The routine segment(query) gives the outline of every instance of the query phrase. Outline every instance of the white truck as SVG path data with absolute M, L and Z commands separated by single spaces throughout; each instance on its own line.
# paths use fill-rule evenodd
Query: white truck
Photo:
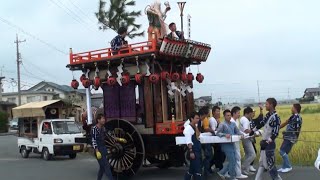
M 68 155 L 72 159 L 76 158 L 78 152 L 82 152 L 84 147 L 85 139 L 80 128 L 73 119 L 69 119 L 61 118 L 60 112 L 62 111 L 62 107 L 63 102 L 56 100 L 52 101 L 46 101 L 26 104 L 13 109 L 13 116 L 19 119 L 18 124 L 19 128 L 18 133 L 18 143 L 19 151 L 23 158 L 28 158 L 31 152 L 41 154 L 42 158 L 49 161 L 53 156 L 63 156 Z

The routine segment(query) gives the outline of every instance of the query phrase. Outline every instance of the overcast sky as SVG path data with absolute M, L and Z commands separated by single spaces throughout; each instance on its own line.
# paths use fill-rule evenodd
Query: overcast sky
M 200 72 L 204 74 L 205 79 L 203 84 L 195 83 L 196 96 L 205 95 L 212 95 L 214 99 L 222 98 L 225 102 L 238 101 L 251 98 L 258 99 L 257 81 L 259 81 L 260 95 L 262 100 L 270 95 L 280 99 L 301 97 L 305 88 L 318 86 L 320 74 L 320 20 L 320 1 L 316 0 L 187 0 L 185 11 L 185 26 L 187 14 L 192 16 L 191 37 L 195 40 L 211 44 L 213 49 L 207 62 L 200 65 Z M 112 31 L 103 32 L 98 30 L 97 21 L 94 15 L 98 8 L 98 0 L 37 0 L 27 1 L 12 0 L 1 2 L 0 9 L 0 67 L 4 66 L 2 74 L 8 78 L 4 85 L 6 93 L 16 89 L 14 83 L 8 83 L 10 77 L 16 79 L 16 50 L 14 42 L 17 32 L 21 40 L 26 39 L 25 43 L 20 44 L 23 64 L 21 68 L 22 74 L 22 83 L 25 89 L 42 80 L 51 81 L 62 84 L 69 84 L 72 79 L 72 73 L 65 67 L 68 63 L 68 51 L 71 46 L 75 52 L 93 50 L 108 47 L 110 41 L 116 34 Z M 172 9 L 168 14 L 167 23 L 174 22 L 180 27 L 180 19 L 178 7 L 175 0 L 169 0 Z M 136 9 L 144 10 L 151 0 L 137 0 Z M 137 21 L 143 24 L 143 29 L 148 29 L 147 18 L 144 14 Z M 129 40 L 131 42 L 145 41 L 146 37 Z M 51 48 L 39 41 L 39 39 L 57 48 Z M 24 32 L 13 27 L 18 25 Z M 197 68 L 193 68 L 193 72 L 197 73 Z M 27 34 L 34 34 L 33 38 Z M 11 26 L 4 22 L 10 22 Z

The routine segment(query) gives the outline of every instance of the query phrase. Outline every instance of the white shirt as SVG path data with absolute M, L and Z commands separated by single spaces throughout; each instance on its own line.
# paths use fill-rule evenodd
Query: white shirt
M 190 120 L 188 119 L 189 120 L 185 121 L 184 126 L 185 129 L 190 123 Z
M 318 155 L 318 156 L 314 164 L 317 169 L 320 170 L 320 150 L 319 148 Z
M 184 136 L 185 134 L 186 140 L 186 144 L 189 145 L 187 144 L 192 144 L 193 146 L 192 138 L 192 134 L 193 136 L 195 132 L 194 129 L 190 126 L 192 125 L 188 125 L 186 126 L 185 127 L 185 128 L 183 132 Z
M 217 128 L 217 124 L 218 124 L 216 119 L 213 117 L 212 116 L 209 120 L 209 125 L 210 127 L 214 132 Z
M 250 123 L 249 119 L 244 116 L 240 119 L 240 127 L 239 128 L 241 132 L 245 133 L 245 130 L 250 130 Z

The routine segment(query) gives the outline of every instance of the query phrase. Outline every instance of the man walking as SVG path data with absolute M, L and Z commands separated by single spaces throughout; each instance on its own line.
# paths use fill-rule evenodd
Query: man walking
M 275 141 L 279 133 L 280 125 L 280 118 L 277 113 L 275 109 L 277 105 L 277 103 L 276 99 L 272 98 L 268 98 L 266 101 L 266 109 L 268 112 L 264 118 L 250 134 L 251 135 L 253 135 L 255 131 L 256 131 L 264 126 L 264 130 L 262 134 L 262 139 L 260 143 L 261 147 L 260 158 L 259 163 L 259 167 L 255 180 L 262 180 L 262 175 L 265 169 L 268 170 L 270 175 L 273 180 L 281 180 L 283 179 L 279 176 L 275 163 L 275 150 L 276 146 Z
M 250 124 L 250 129 L 253 130 L 256 126 L 258 124 L 263 120 L 263 107 L 260 105 L 259 104 L 260 112 L 259 116 L 255 119 L 254 120 L 255 114 L 255 110 L 253 109 L 252 117 L 249 119 L 251 119 Z M 251 138 L 255 153 L 257 154 L 256 144 L 256 140 L 254 136 Z M 256 169 L 253 167 L 254 163 L 254 159 L 250 165 L 250 169 L 249 167 L 250 172 L 256 172 Z
M 221 145 L 219 143 L 215 143 L 214 145 L 213 143 L 214 153 L 213 158 L 211 164 L 211 168 L 214 164 L 215 166 L 215 168 L 219 170 L 219 171 L 223 169 L 223 164 L 226 158 L 224 153 L 221 149 Z M 213 117 L 210 118 L 209 121 L 211 129 L 212 129 L 215 131 L 218 127 L 220 123 L 220 107 L 218 106 L 214 106 L 212 109 L 212 113 Z
M 255 150 L 252 143 L 252 139 L 250 138 L 246 138 L 248 139 L 243 139 L 242 142 L 245 154 L 245 157 L 242 165 L 243 173 L 243 174 L 248 175 L 252 175 L 252 173 L 250 173 L 250 166 L 251 162 L 255 159 L 256 155 Z M 249 107 L 248 107 L 244 109 L 244 115 L 240 120 L 240 131 L 244 133 L 245 134 L 250 134 L 251 132 L 250 123 L 249 119 L 251 118 L 253 113 L 253 109 Z
M 213 174 L 213 172 L 211 168 L 211 162 L 213 158 L 213 155 L 212 144 L 205 144 L 203 145 L 204 153 L 205 157 L 203 161 L 204 169 L 204 174 L 205 176 L 209 176 Z M 202 107 L 199 111 L 200 120 L 202 121 L 202 132 L 209 132 L 214 135 L 215 133 L 213 129 L 211 128 L 210 123 L 208 118 L 209 114 L 209 108 L 207 107 Z M 198 126 L 199 128 L 199 125 Z
M 241 168 L 241 161 L 240 146 L 240 142 L 235 142 L 236 154 L 236 164 L 235 168 L 237 177 L 239 179 L 243 179 L 248 178 L 248 176 L 243 174 L 242 175 Z M 239 129 L 240 123 L 239 121 L 241 108 L 237 106 L 233 107 L 231 110 L 232 117 L 230 121 L 235 123 L 238 129 Z
M 291 171 L 292 169 L 288 154 L 289 154 L 293 146 L 297 141 L 299 136 L 302 124 L 302 119 L 300 115 L 301 108 L 301 104 L 293 104 L 291 111 L 292 111 L 292 116 L 280 126 L 280 129 L 286 126 L 286 131 L 283 132 L 283 139 L 284 139 L 280 149 L 280 154 L 283 160 L 283 163 L 282 168 L 279 169 L 278 172 L 286 173 Z
M 183 132 L 187 140 L 188 154 L 189 159 L 190 157 L 190 164 L 188 172 L 185 175 L 184 180 L 191 180 L 193 176 L 193 180 L 202 180 L 202 172 L 201 174 L 202 169 L 201 164 L 202 164 L 201 145 L 199 138 L 200 133 L 197 127 L 197 125 L 200 119 L 198 113 L 194 112 L 192 113 L 191 113 L 189 118 L 190 122 L 190 124 L 186 126 Z
M 105 139 L 106 131 L 104 126 L 106 121 L 104 116 L 102 114 L 98 114 L 96 118 L 96 123 L 97 123 L 92 129 L 91 133 L 92 141 L 92 145 L 95 151 L 95 154 L 99 164 L 99 170 L 97 180 L 101 180 L 103 176 L 104 172 L 105 173 L 109 180 L 113 180 L 112 172 L 111 171 L 109 162 L 107 159 L 107 151 L 105 143 Z
M 236 167 L 236 153 L 235 144 L 236 143 L 233 142 L 229 143 L 222 143 L 221 146 L 222 149 L 225 154 L 228 161 L 228 165 L 218 172 L 218 175 L 223 179 L 227 178 L 226 177 L 227 172 L 229 172 L 229 175 L 232 180 L 235 180 L 237 175 L 236 172 L 235 165 Z M 242 135 L 242 134 L 239 130 L 234 122 L 231 122 L 231 111 L 226 109 L 223 113 L 225 120 L 224 122 L 219 125 L 217 132 L 217 136 L 221 137 L 225 137 L 228 139 L 230 139 L 232 135 Z

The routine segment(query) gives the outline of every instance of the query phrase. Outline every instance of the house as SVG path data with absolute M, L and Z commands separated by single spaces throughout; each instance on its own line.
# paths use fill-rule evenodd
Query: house
M 307 99 L 310 98 L 314 98 L 315 96 L 319 96 L 320 94 L 320 87 L 316 88 L 307 88 L 304 92 L 303 98 Z
M 201 97 L 200 97 L 194 100 L 196 106 L 198 107 L 202 107 L 207 105 L 211 103 L 212 99 L 212 97 L 210 96 L 203 96 Z
M 92 94 L 91 97 L 91 102 L 92 106 L 98 108 L 103 107 L 103 95 L 102 93 L 98 93 L 96 94 Z
M 67 85 L 59 85 L 55 83 L 43 81 L 27 90 L 25 90 L 21 91 L 21 105 L 32 102 L 43 101 L 55 99 L 62 99 L 70 101 L 73 104 L 75 104 L 79 106 L 85 106 L 85 89 L 80 89 L 76 90 L 71 87 Z M 12 92 L 10 93 L 3 93 L 2 96 L 3 100 L 9 102 L 13 103 L 18 104 L 18 93 L 16 92 Z

